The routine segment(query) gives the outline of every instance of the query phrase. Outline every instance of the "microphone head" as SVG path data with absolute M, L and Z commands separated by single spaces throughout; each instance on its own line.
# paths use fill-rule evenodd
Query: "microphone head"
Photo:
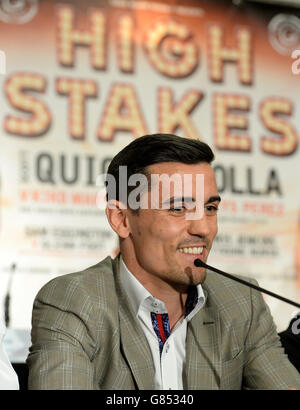
M 198 258 L 194 260 L 194 265 L 197 267 L 206 267 L 205 263 L 200 259 Z

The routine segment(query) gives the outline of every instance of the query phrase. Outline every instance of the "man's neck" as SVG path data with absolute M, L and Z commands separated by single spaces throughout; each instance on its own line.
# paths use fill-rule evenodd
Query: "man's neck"
M 141 272 L 132 268 L 129 261 L 128 262 L 125 257 L 123 260 L 129 270 L 149 293 L 154 297 L 164 302 L 169 317 L 170 329 L 172 330 L 176 324 L 185 314 L 185 307 L 188 294 L 188 286 L 180 287 L 174 287 L 174 285 L 168 283 L 161 279 L 157 277 L 154 278 L 150 273 L 145 272 Z

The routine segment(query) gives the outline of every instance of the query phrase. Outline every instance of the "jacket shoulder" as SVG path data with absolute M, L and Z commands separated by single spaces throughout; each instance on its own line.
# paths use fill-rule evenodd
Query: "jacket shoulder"
M 216 306 L 219 311 L 227 313 L 230 315 L 235 313 L 241 317 L 245 314 L 248 318 L 250 314 L 251 316 L 253 300 L 260 300 L 263 304 L 263 300 L 260 292 L 234 280 L 223 276 L 212 271 L 208 270 L 203 288 L 207 291 L 208 297 L 207 301 L 209 305 Z M 240 275 L 232 275 L 237 278 L 242 279 L 247 282 L 257 285 L 257 281 L 255 279 Z
M 112 299 L 115 292 L 115 283 L 113 263 L 114 262 L 109 256 L 100 262 L 84 270 L 59 276 L 51 280 L 42 287 L 38 293 L 36 298 L 37 300 L 41 299 L 46 302 L 55 300 L 62 307 L 67 307 L 71 300 L 77 300 L 78 303 L 85 303 L 90 302 L 100 304 L 111 299 Z

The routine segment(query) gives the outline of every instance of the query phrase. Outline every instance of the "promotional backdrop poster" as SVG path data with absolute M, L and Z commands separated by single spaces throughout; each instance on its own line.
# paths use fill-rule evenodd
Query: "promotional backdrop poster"
M 210 264 L 230 273 L 244 275 L 258 280 L 260 286 L 299 302 L 300 290 L 299 212 L 300 208 L 299 174 L 300 90 L 300 51 L 300 13 L 297 9 L 249 3 L 236 7 L 231 1 L 143 1 L 139 0 L 75 1 L 52 1 L 45 0 L 5 1 L 0 2 L 0 56 L 1 60 L 0 135 L 1 139 L 0 162 L 1 192 L 0 223 L 0 315 L 4 315 L 4 296 L 10 291 L 9 330 L 29 335 L 33 300 L 40 288 L 53 277 L 86 268 L 107 256 L 116 254 L 118 242 L 106 219 L 103 187 L 96 184 L 97 176 L 105 172 L 112 157 L 133 139 L 148 133 L 174 133 L 183 137 L 203 140 L 212 147 L 216 158 L 213 164 L 222 201 L 219 213 L 219 232 L 208 260 Z M 286 328 L 297 308 L 265 295 L 279 332 Z M 15 352 L 22 341 L 14 343 Z M 17 360 L 11 351 L 11 360 Z

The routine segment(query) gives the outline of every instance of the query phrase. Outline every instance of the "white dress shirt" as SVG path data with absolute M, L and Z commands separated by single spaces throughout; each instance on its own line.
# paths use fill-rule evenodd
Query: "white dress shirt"
M 10 362 L 7 354 L 4 348 L 3 342 L 3 338 L 5 334 L 6 330 L 5 326 L 0 322 L 0 390 L 19 390 L 19 384 L 18 377 L 12 366 Z
M 181 390 L 185 388 L 183 384 L 183 373 L 186 357 L 186 342 L 187 324 L 192 318 L 205 304 L 205 296 L 201 285 L 195 286 L 196 294 L 196 298 L 194 306 L 186 316 L 181 318 L 176 324 L 163 345 L 160 350 L 158 337 L 154 329 L 151 317 L 151 312 L 158 314 L 167 314 L 165 304 L 151 295 L 128 269 L 121 257 L 120 260 L 120 277 L 122 285 L 130 300 L 135 314 L 139 321 L 149 344 L 153 359 L 155 371 L 155 389 L 160 390 Z

